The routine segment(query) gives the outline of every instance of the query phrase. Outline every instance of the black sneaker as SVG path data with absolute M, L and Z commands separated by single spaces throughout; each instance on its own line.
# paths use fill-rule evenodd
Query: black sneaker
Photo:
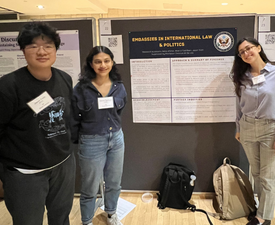
M 265 225 L 271 225 L 271 220 L 264 220 L 266 221 L 262 224 Z

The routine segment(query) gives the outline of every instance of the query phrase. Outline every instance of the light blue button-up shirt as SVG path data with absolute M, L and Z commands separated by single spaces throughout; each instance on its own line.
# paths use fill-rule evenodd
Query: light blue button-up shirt
M 261 83 L 257 84 L 251 86 L 250 84 L 246 83 L 245 86 L 241 86 L 241 97 L 236 96 L 236 132 L 240 132 L 240 128 L 239 121 L 243 114 L 249 117 L 256 118 L 262 118 L 271 119 L 275 120 L 275 67 L 268 62 L 265 67 L 260 71 L 260 75 L 265 75 L 265 81 Z M 247 71 L 246 74 L 252 81 L 252 77 L 253 77 L 249 71 Z

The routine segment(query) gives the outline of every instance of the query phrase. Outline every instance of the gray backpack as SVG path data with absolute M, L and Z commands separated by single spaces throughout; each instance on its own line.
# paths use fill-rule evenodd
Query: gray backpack
M 219 217 L 221 219 L 229 220 L 247 216 L 252 212 L 256 210 L 256 205 L 252 188 L 251 184 L 248 178 L 244 172 L 239 168 L 231 164 L 231 160 L 227 157 L 223 159 L 223 164 L 214 172 L 213 177 L 213 183 L 215 191 L 215 197 L 213 201 L 213 206 L 217 213 L 214 214 L 215 217 Z M 228 160 L 229 163 L 225 162 Z

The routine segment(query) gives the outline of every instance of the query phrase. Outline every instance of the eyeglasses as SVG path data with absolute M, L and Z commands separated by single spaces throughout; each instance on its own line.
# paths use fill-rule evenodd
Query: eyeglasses
M 25 47 L 25 51 L 26 50 L 31 53 L 36 53 L 40 50 L 41 46 L 45 52 L 48 53 L 52 53 L 55 49 L 56 51 L 56 48 L 54 44 L 50 44 L 39 46 L 35 44 L 30 44 L 32 45 L 28 45 Z
M 246 53 L 250 52 L 251 51 L 253 47 L 257 47 L 253 45 L 252 46 L 248 46 L 243 50 L 240 51 L 238 55 L 238 56 L 242 58 L 245 54 Z

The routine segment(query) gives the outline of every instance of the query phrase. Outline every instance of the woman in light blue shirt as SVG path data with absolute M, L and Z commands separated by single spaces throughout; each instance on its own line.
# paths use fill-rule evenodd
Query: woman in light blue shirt
M 251 167 L 251 171 L 255 182 L 255 192 L 257 193 L 259 201 L 259 206 L 256 212 L 252 212 L 249 216 L 247 225 L 270 225 L 274 214 L 275 196 L 275 147 L 274 143 L 275 133 L 275 66 L 271 65 L 261 46 L 258 41 L 253 38 L 243 38 L 237 43 L 234 63 L 232 70 L 232 79 L 234 83 L 237 102 L 236 131 L 236 138 L 242 145 L 246 154 Z

